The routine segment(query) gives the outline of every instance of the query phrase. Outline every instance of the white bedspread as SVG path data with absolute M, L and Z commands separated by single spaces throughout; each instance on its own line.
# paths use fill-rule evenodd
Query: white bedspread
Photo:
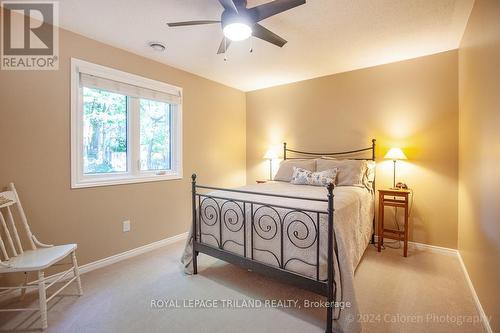
M 334 188 L 334 229 L 339 261 L 339 267 L 335 262 L 335 279 L 337 287 L 337 301 L 350 302 L 351 307 L 341 310 L 339 319 L 334 321 L 334 327 L 344 332 L 358 332 L 362 330 L 356 318 L 358 311 L 353 284 L 354 272 L 369 242 L 371 236 L 374 211 L 373 195 L 365 188 L 347 186 Z M 315 239 L 317 231 L 315 227 L 317 215 L 294 212 L 287 215 L 290 210 L 281 208 L 274 211 L 268 208 L 257 211 L 260 205 L 254 205 L 254 260 L 279 267 L 280 257 L 280 229 L 274 221 L 279 221 L 278 213 L 283 220 L 284 226 L 283 261 L 286 265 L 285 269 L 316 279 L 316 246 Z M 207 199 L 201 208 L 206 220 L 201 222 L 202 242 L 214 246 L 218 246 L 220 228 L 215 214 L 212 221 L 209 217 L 211 212 L 216 212 L 209 207 L 218 204 L 222 209 L 224 225 L 222 235 L 224 249 L 243 256 L 243 229 L 239 229 L 243 222 L 243 210 L 233 203 L 227 203 L 223 206 L 224 201 Z M 285 182 L 269 182 L 262 184 L 244 186 L 237 189 L 255 192 L 324 199 L 328 196 L 326 188 L 306 185 L 295 185 Z M 290 206 L 298 209 L 327 211 L 327 202 L 322 202 L 219 191 L 209 193 L 211 195 L 240 200 L 254 201 L 272 205 Z M 326 214 L 320 214 L 319 232 L 320 238 L 319 275 L 320 280 L 327 280 L 327 253 L 328 227 Z M 251 257 L 250 205 L 246 203 L 245 212 L 247 217 L 246 256 Z M 182 260 L 188 273 L 192 273 L 192 244 L 188 241 Z

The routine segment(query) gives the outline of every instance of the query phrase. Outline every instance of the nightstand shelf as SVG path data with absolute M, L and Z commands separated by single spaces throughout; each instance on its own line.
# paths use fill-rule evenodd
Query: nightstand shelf
M 408 233 L 409 211 L 409 196 L 411 192 L 409 190 L 391 189 L 379 189 L 379 203 L 378 236 L 378 252 L 380 252 L 385 238 L 397 240 L 404 242 L 404 249 L 403 251 L 404 257 L 407 257 L 408 247 Z M 404 208 L 404 226 L 403 230 L 399 230 L 389 229 L 384 227 L 384 214 L 385 216 L 384 208 L 387 207 Z

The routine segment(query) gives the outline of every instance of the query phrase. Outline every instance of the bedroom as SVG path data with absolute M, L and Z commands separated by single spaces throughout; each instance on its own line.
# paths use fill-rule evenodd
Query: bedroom
M 45 330 L 50 332 L 223 331 L 319 332 L 323 331 L 366 332 L 499 332 L 500 231 L 497 187 L 500 183 L 497 167 L 499 160 L 500 2 L 493 0 L 453 0 L 363 1 L 327 0 L 279 1 L 266 7 L 277 14 L 262 19 L 244 40 L 231 42 L 223 30 L 239 17 L 249 21 L 244 3 L 213 0 L 84 1 L 65 0 L 31 8 L 29 1 L 2 1 L 2 67 L 0 71 L 0 139 L 4 144 L 0 166 L 1 210 L 0 231 L 6 253 L 0 252 L 0 286 L 20 286 L 26 275 L 29 286 L 23 301 L 17 288 L 0 300 L 0 330 L 10 331 Z M 40 291 L 60 276 L 61 267 L 48 266 L 40 281 L 39 268 L 16 268 L 15 261 L 45 248 L 37 244 L 76 244 L 83 295 L 78 296 L 78 280 L 48 302 L 40 302 Z M 197 275 L 186 274 L 180 260 L 194 220 L 198 242 Z M 50 55 L 22 48 L 49 38 L 35 29 L 40 26 L 51 31 Z M 202 195 L 234 209 L 218 207 L 219 213 L 202 215 Z M 381 220 L 386 229 L 400 228 L 399 240 L 387 239 L 378 253 Z M 315 179 L 333 179 L 331 210 L 327 187 L 289 183 Z M 167 26 L 173 22 L 213 19 L 224 23 L 189 26 Z M 11 229 L 8 208 L 12 210 L 22 248 Z M 27 220 L 23 218 L 10 183 L 14 183 Z M 248 0 L 248 10 L 272 1 Z M 200 226 L 213 231 L 214 238 L 200 235 Z M 1 310 L 29 307 L 37 311 L 2 312 Z M 305 177 L 294 176 L 294 166 L 306 170 Z M 344 161 L 359 172 L 349 173 L 346 178 Z M 46 291 L 46 300 L 59 288 L 54 285 Z M 26 236 L 24 220 L 36 238 Z M 258 231 L 277 231 L 271 239 Z M 73 266 L 59 282 L 72 278 Z M 226 191 L 243 187 L 251 194 Z M 409 187 L 391 192 L 398 182 Z M 375 161 L 376 168 L 369 178 L 367 170 Z M 286 219 L 287 210 L 294 210 L 292 221 Z M 197 174 L 193 200 L 192 174 Z M 330 300 L 334 306 L 330 313 L 324 302 Z M 221 193 L 201 186 L 227 189 Z M 22 15 L 32 9 L 30 21 Z M 273 229 L 273 216 L 281 228 Z M 362 149 L 354 154 L 334 154 Z M 387 153 L 395 147 L 399 156 Z M 250 12 L 262 16 L 265 10 Z

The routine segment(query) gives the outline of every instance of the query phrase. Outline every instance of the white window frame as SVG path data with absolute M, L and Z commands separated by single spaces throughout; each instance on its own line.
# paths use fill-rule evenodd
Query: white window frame
M 114 185 L 135 183 L 182 179 L 182 88 L 118 70 L 84 61 L 79 59 L 71 58 L 71 188 L 79 188 Z M 143 88 L 178 96 L 180 100 L 179 104 L 172 104 L 171 113 L 171 169 L 167 171 L 162 170 L 140 171 L 140 134 L 132 126 L 128 126 L 127 141 L 127 171 L 104 174 L 83 174 L 83 88 L 80 83 L 80 73 L 83 73 Z M 128 123 L 135 123 L 133 118 L 140 116 L 131 111 L 130 103 L 140 103 L 138 98 L 127 98 L 127 117 Z M 139 110 L 138 105 L 133 109 Z

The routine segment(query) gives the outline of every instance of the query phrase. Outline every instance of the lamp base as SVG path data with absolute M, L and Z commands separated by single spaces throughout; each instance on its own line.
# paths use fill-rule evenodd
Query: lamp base
M 269 181 L 271 181 L 273 180 L 272 177 L 273 179 L 272 175 L 273 167 L 272 159 L 269 159 Z
M 394 160 L 393 161 L 393 188 L 396 188 L 396 181 L 395 183 L 396 175 L 396 162 L 398 161 Z

